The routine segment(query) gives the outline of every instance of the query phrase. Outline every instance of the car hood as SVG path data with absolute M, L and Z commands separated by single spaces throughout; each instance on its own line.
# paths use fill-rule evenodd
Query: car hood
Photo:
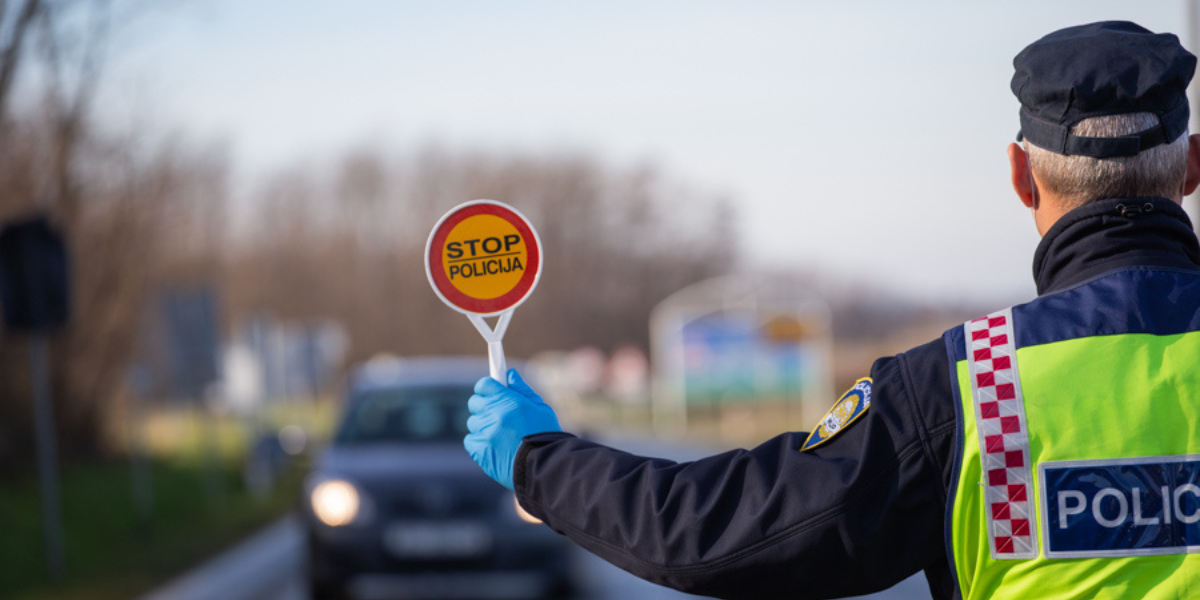
M 444 478 L 449 479 L 486 477 L 460 444 L 421 444 L 381 444 L 333 446 L 320 457 L 316 464 L 316 471 L 322 475 L 345 477 L 364 483 L 402 479 L 425 478 Z

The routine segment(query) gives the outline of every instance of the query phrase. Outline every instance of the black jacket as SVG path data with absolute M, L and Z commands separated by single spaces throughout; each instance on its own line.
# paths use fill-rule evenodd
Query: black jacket
M 524 439 L 515 464 L 514 483 L 521 505 L 552 527 L 601 557 L 645 579 L 688 592 L 724 598 L 828 598 L 879 592 L 924 569 L 934 598 L 957 598 L 958 593 L 948 558 L 946 504 L 960 439 L 945 345 L 941 338 L 892 357 L 878 359 L 870 370 L 873 386 L 870 410 L 829 442 L 807 452 L 798 451 L 808 433 L 785 433 L 750 450 L 741 449 L 686 463 L 636 456 L 563 433 L 533 435 Z M 1078 284 L 1109 271 L 1136 265 L 1200 270 L 1200 248 L 1184 210 L 1166 199 L 1112 199 L 1090 204 L 1066 215 L 1048 231 L 1035 253 L 1034 276 L 1041 295 Z

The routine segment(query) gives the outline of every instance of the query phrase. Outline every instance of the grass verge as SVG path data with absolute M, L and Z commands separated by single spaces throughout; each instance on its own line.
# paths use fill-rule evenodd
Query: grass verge
M 299 497 L 303 465 L 294 465 L 282 472 L 271 493 L 255 498 L 244 489 L 239 461 L 226 461 L 216 470 L 206 469 L 199 460 L 157 459 L 150 462 L 154 502 L 149 520 L 139 517 L 134 507 L 131 470 L 129 460 L 67 465 L 61 472 L 61 496 L 67 574 L 62 582 L 51 581 L 46 565 L 37 477 L 30 474 L 0 486 L 0 598 L 7 600 L 127 600 L 149 590 L 244 537 L 295 507 Z

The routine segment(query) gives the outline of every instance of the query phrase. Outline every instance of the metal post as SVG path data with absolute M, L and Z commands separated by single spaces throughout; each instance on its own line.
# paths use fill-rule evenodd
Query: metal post
M 209 507 L 214 513 L 222 512 L 225 507 L 225 486 L 220 452 L 218 418 L 204 397 L 195 402 L 201 437 L 201 450 L 203 463 L 205 491 Z
M 132 489 L 137 530 L 143 538 L 149 538 L 153 533 L 153 505 L 154 501 L 152 477 L 146 448 L 143 427 L 144 421 L 143 401 L 139 392 L 130 396 L 129 426 L 130 462 Z
M 42 332 L 31 333 L 29 344 L 34 405 L 35 429 L 37 439 L 39 472 L 47 564 L 50 575 L 56 581 L 61 581 L 64 575 L 64 556 L 56 452 L 56 442 L 50 393 L 47 336 Z
M 1200 0 L 1185 0 L 1187 31 L 1187 44 L 1192 53 L 1197 53 L 1200 48 Z M 1189 86 L 1188 93 L 1191 111 L 1190 116 L 1190 133 L 1200 133 L 1200 127 L 1196 127 L 1200 120 L 1198 101 L 1200 103 L 1200 82 L 1193 78 Z M 1200 202 L 1200 195 L 1192 194 L 1192 201 L 1194 205 Z M 1195 226 L 1200 234 L 1200 218 L 1195 218 Z M 1200 215 L 1200 210 L 1192 214 Z

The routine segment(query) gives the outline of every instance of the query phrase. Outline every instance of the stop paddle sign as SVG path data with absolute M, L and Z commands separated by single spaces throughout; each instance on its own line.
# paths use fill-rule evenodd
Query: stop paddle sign
M 439 220 L 428 239 L 425 252 L 425 266 L 428 278 L 436 294 L 454 310 L 466 314 L 488 343 L 491 376 L 501 383 L 505 383 L 506 364 L 501 343 L 514 308 L 522 303 L 537 285 L 542 269 L 542 251 L 536 231 L 517 210 L 505 204 L 490 200 L 476 200 L 455 207 Z M 490 328 L 483 317 L 500 316 L 495 329 Z

